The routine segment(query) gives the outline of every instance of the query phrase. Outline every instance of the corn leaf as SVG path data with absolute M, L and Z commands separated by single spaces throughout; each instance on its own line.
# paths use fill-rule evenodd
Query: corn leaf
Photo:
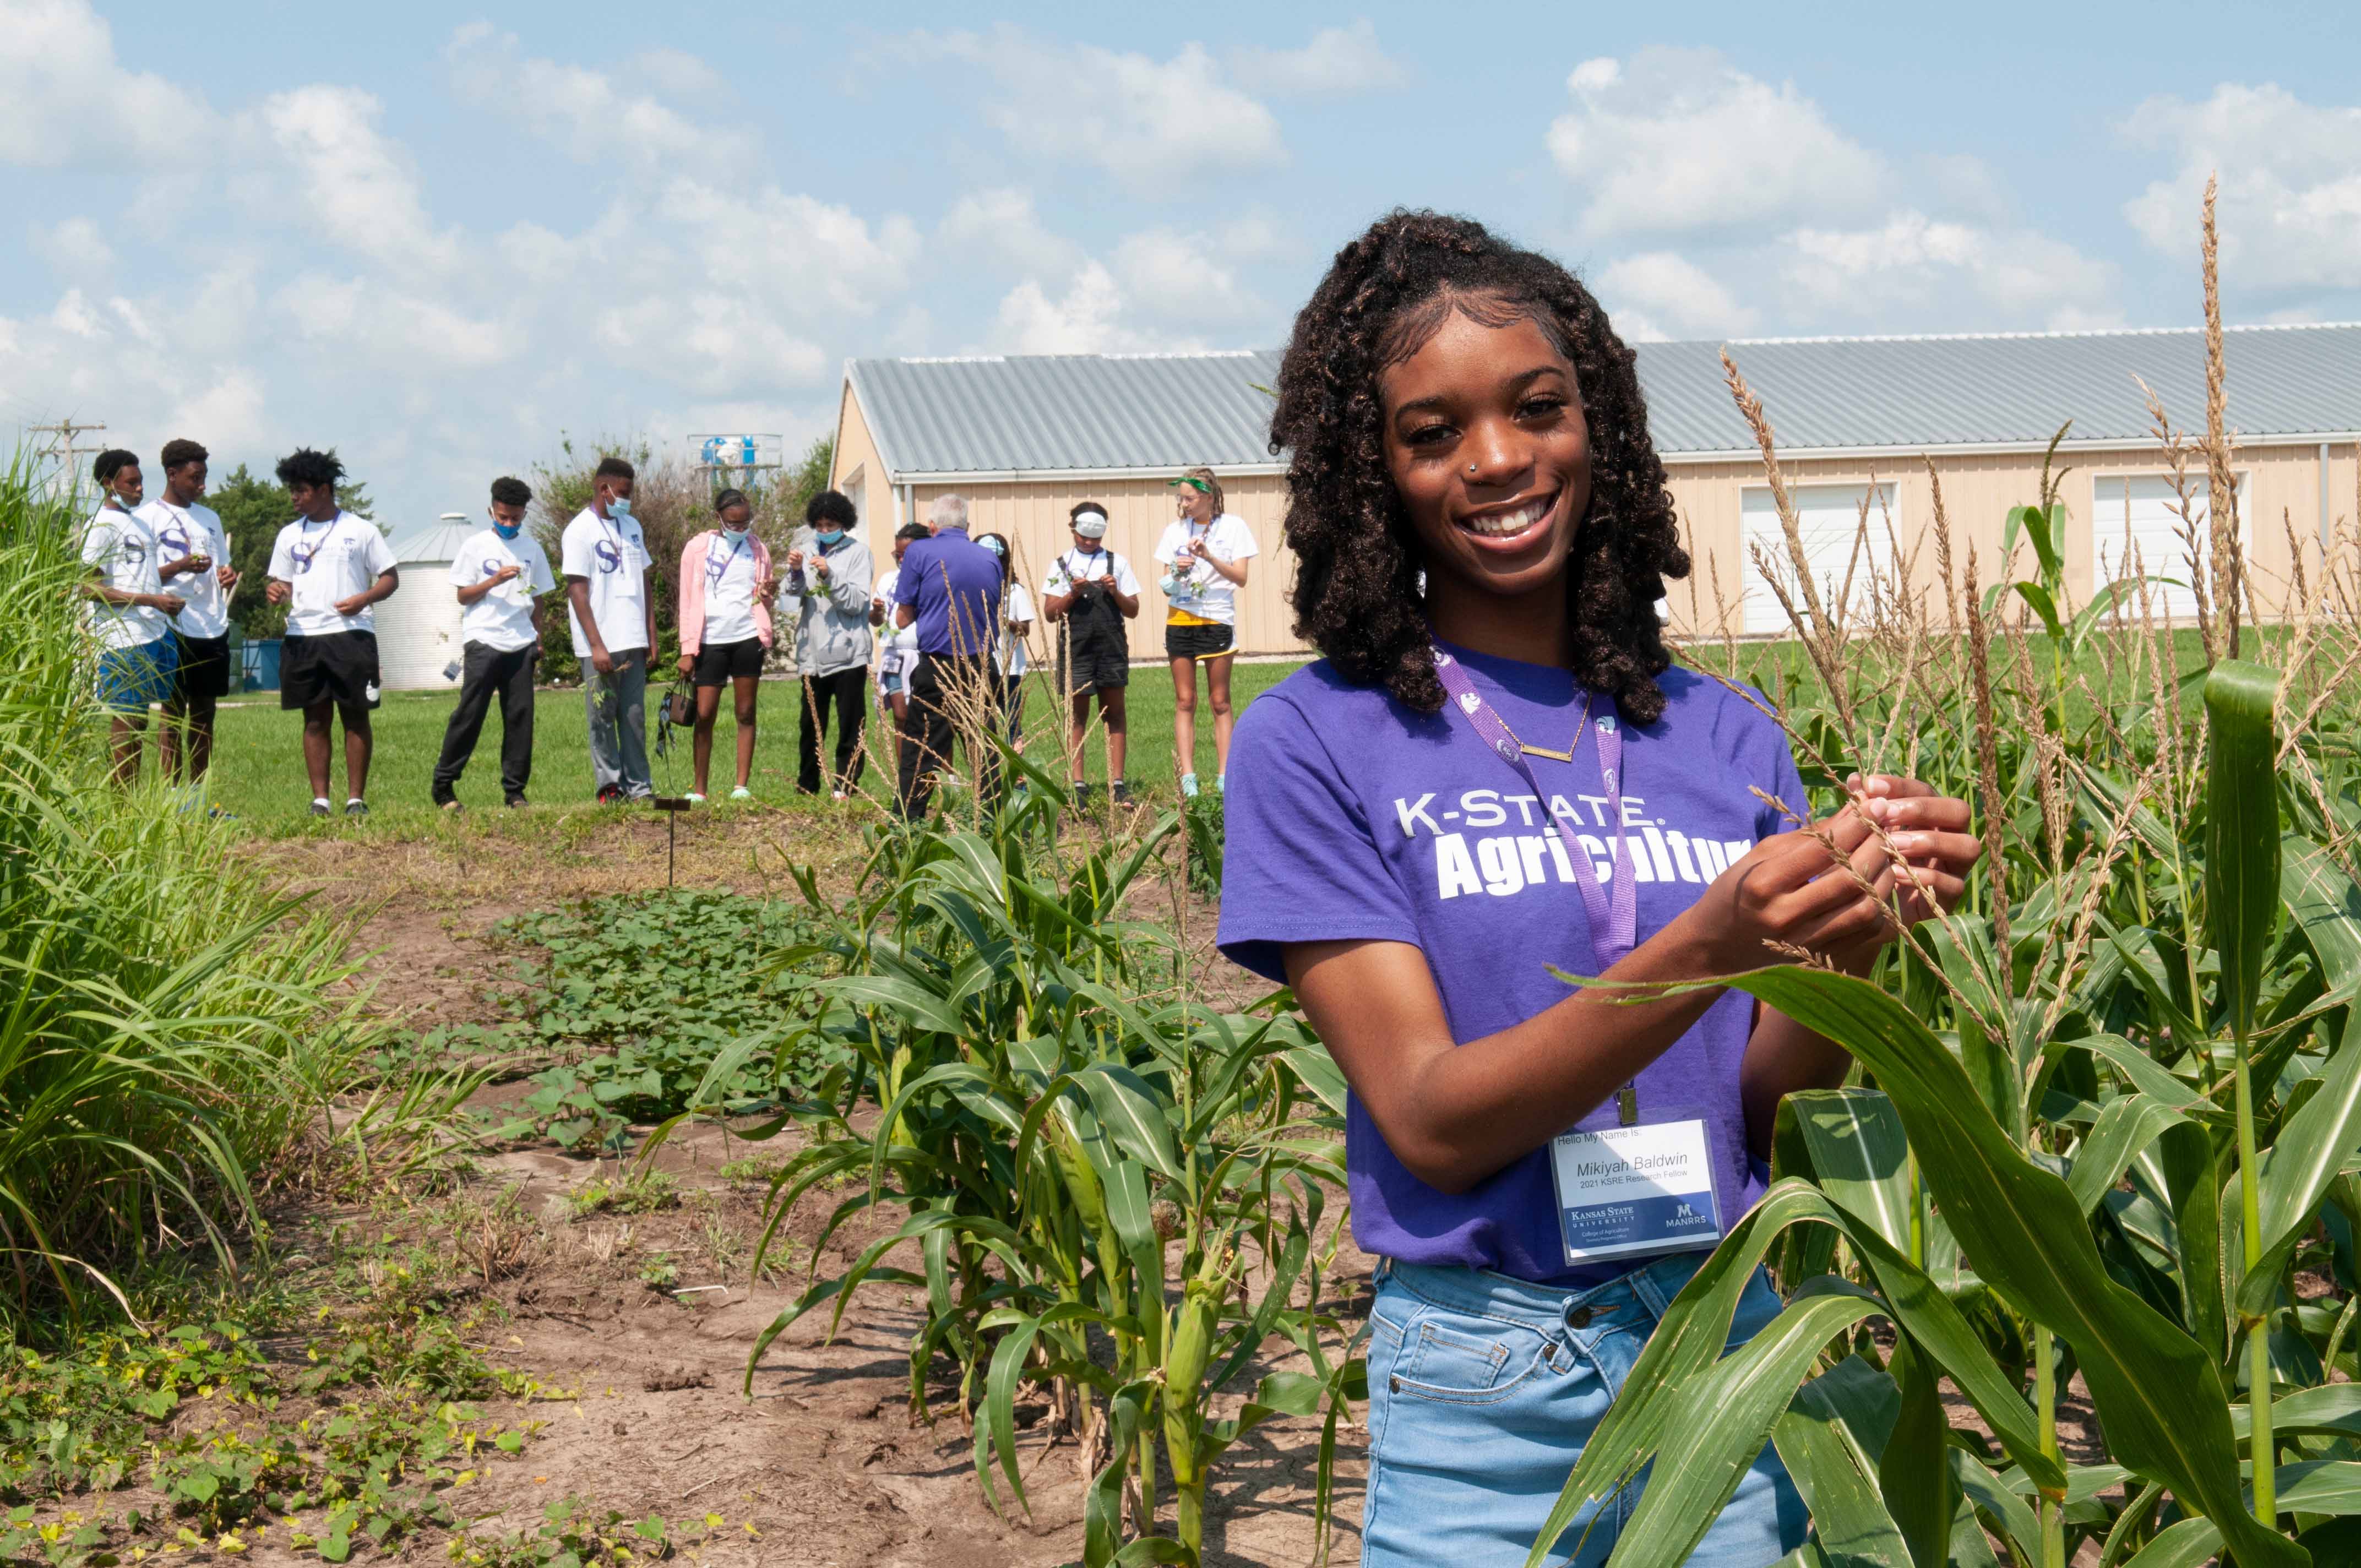
M 2223 992 L 2238 1038 L 2250 1035 L 2258 1007 L 2263 972 L 2280 894 L 2280 840 L 2273 715 L 2279 680 L 2275 670 L 2227 659 L 2216 664 L 2205 682 L 2204 697 L 2209 721 L 2204 877 L 2207 939 L 2220 957 Z
M 2253 1520 L 2244 1510 L 2224 1387 L 2213 1354 L 2109 1277 L 2072 1192 L 2061 1179 L 2026 1159 L 1972 1091 L 1959 1063 L 1907 1008 L 1866 982 L 1825 971 L 1783 967 L 1736 977 L 1729 982 L 1845 1047 L 1872 1071 L 1904 1119 L 1923 1178 L 1979 1274 L 2024 1312 L 2058 1332 L 2073 1348 L 2118 1460 L 2171 1488 L 2182 1506 L 2217 1520 L 2246 1568 L 2304 1563 L 2306 1553 Z

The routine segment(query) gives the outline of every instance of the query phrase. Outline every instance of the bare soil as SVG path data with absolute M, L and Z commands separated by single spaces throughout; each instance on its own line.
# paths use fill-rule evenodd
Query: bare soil
M 775 1340 L 748 1377 L 754 1340 L 815 1275 L 827 1279 L 905 1216 L 878 1211 L 841 1228 L 815 1259 L 811 1245 L 841 1193 L 813 1195 L 783 1229 L 764 1278 L 749 1282 L 765 1186 L 720 1174 L 730 1160 L 784 1161 L 792 1144 L 747 1145 L 708 1126 L 667 1143 L 655 1163 L 676 1179 L 677 1200 L 651 1213 L 576 1212 L 584 1188 L 619 1176 L 615 1163 L 528 1148 L 484 1159 L 458 1199 L 420 1204 L 401 1235 L 447 1246 L 478 1275 L 495 1362 L 578 1397 L 484 1409 L 489 1420 L 545 1421 L 518 1459 L 493 1461 L 459 1506 L 499 1530 L 535 1525 L 547 1500 L 575 1491 L 635 1517 L 653 1510 L 677 1524 L 719 1513 L 726 1524 L 696 1555 L 712 1563 L 998 1566 L 1079 1561 L 1084 1483 L 1074 1439 L 1052 1436 L 1038 1402 L 1019 1404 L 1029 1515 L 1003 1492 L 997 1515 L 979 1487 L 948 1361 L 933 1368 L 930 1425 L 911 1413 L 907 1343 L 922 1303 L 896 1287 L 863 1289 L 829 1341 L 828 1312 L 816 1311 Z M 411 1026 L 497 1020 L 512 959 L 488 938 L 501 917 L 604 894 L 664 885 L 663 825 L 624 817 L 559 847 L 288 839 L 258 850 L 293 887 L 358 915 L 375 1006 Z M 1318 1423 L 1294 1420 L 1266 1424 L 1229 1452 L 1207 1504 L 1208 1563 L 1312 1563 Z M 682 830 L 673 870 L 680 885 L 793 894 L 775 852 L 739 831 Z M 1341 1431 L 1332 1563 L 1356 1563 L 1364 1431 Z M 1236 1005 L 1269 989 L 1212 952 L 1213 906 L 1192 897 L 1184 916 L 1207 970 L 1209 1000 Z M 1323 1297 L 1363 1313 L 1371 1261 L 1345 1239 Z M 661 1258 L 677 1271 L 669 1287 L 650 1287 L 642 1272 Z M 315 1212 L 280 1224 L 332 1223 L 356 1216 Z M 849 880 L 859 861 L 841 855 L 828 873 Z M 1242 1373 L 1240 1391 L 1283 1362 Z M 1144 915 L 1175 918 L 1162 894 Z M 246 1560 L 276 1561 L 267 1539 Z M 440 1559 L 440 1547 L 419 1543 L 412 1556 Z M 1172 1528 L 1168 1484 L 1160 1528 Z M 916 1269 L 916 1253 L 885 1261 Z

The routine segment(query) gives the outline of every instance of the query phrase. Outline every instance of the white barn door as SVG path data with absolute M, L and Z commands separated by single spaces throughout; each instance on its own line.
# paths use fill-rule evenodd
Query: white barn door
M 2151 602 L 2160 619 L 2194 619 L 2196 607 L 2178 492 L 2168 475 L 2093 477 L 2092 558 L 2094 587 L 2143 574 L 2174 582 L 2150 586 Z M 2201 570 L 2211 588 L 2208 493 L 2202 471 L 2192 472 L 2189 510 L 2195 525 Z M 2238 475 L 2238 528 L 2242 544 L 2251 542 L 2246 475 Z M 2140 610 L 2136 593 L 2130 595 L 2123 611 L 2135 618 Z
M 1850 574 L 1850 593 L 1845 603 L 1856 617 L 1870 604 L 1870 579 L 1891 576 L 1892 539 L 1902 527 L 1892 484 L 1871 486 L 1803 486 L 1790 489 L 1809 570 L 1823 605 L 1835 613 Z M 1748 633 L 1787 632 L 1793 626 L 1756 561 L 1758 549 L 1771 562 L 1776 578 L 1801 613 L 1807 613 L 1772 492 L 1766 488 L 1749 488 L 1742 493 L 1743 630 Z M 1869 504 L 1866 539 L 1861 537 L 1861 510 L 1865 498 Z

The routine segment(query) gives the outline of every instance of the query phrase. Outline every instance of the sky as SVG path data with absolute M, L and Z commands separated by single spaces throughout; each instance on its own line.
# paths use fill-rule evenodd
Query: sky
M 2361 7 L 2347 5 L 1861 6 L 1514 5 L 1303 8 L 1208 1 L 1134 17 L 1104 5 L 755 8 L 586 0 L 473 7 L 0 0 L 0 152 L 14 224 L 0 220 L 0 431 L 73 417 L 146 455 L 181 434 L 262 470 L 299 444 L 337 448 L 397 536 L 446 510 L 480 511 L 489 480 L 607 440 L 642 439 L 674 451 L 694 432 L 777 433 L 792 453 L 833 427 L 845 360 L 868 356 L 1173 351 L 1277 345 L 1335 248 L 1396 204 L 1464 212 L 1576 268 L 1630 340 L 2082 329 L 2196 323 L 2199 193 L 2219 171 L 2224 312 L 2233 323 L 2361 319 Z

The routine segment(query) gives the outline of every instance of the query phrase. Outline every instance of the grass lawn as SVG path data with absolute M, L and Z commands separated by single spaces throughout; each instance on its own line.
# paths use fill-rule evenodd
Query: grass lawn
M 302 771 L 300 715 L 279 709 L 276 693 L 254 693 L 223 707 L 212 776 L 214 802 L 256 831 L 269 834 L 308 828 L 310 794 Z M 429 798 L 431 776 L 456 693 L 389 693 L 374 718 L 375 748 L 368 793 L 372 813 L 368 830 L 408 834 L 424 830 L 439 817 Z M 566 686 L 539 693 L 531 795 L 537 808 L 594 811 L 582 692 Z M 1177 797 L 1177 775 L 1172 764 L 1172 684 L 1162 666 L 1135 667 L 1129 690 L 1129 752 L 1126 772 L 1140 796 Z M 826 811 L 830 803 L 807 801 L 795 791 L 798 687 L 792 680 L 762 684 L 758 745 L 751 786 L 760 804 Z M 494 707 L 457 794 L 472 816 L 501 813 L 499 769 L 500 719 Z M 1041 680 L 1027 679 L 1027 753 L 1055 768 L 1058 740 L 1050 696 Z M 1234 672 L 1234 697 L 1240 707 L 1299 666 L 1286 663 L 1240 663 Z M 651 757 L 658 793 L 684 794 L 693 782 L 685 734 L 669 759 Z M 734 762 L 734 726 L 726 707 L 715 729 L 712 783 L 726 795 Z M 1210 717 L 1201 696 L 1197 743 L 1198 771 L 1210 782 L 1213 762 Z M 344 788 L 341 728 L 331 763 L 332 796 L 341 809 Z M 1088 747 L 1090 777 L 1104 777 L 1104 754 L 1096 734 Z M 875 757 L 890 755 L 887 733 L 876 729 L 873 707 L 868 741 Z M 873 765 L 864 786 L 873 794 L 891 789 Z M 716 800 L 714 811 L 744 810 Z M 650 744 L 655 729 L 652 689 Z

